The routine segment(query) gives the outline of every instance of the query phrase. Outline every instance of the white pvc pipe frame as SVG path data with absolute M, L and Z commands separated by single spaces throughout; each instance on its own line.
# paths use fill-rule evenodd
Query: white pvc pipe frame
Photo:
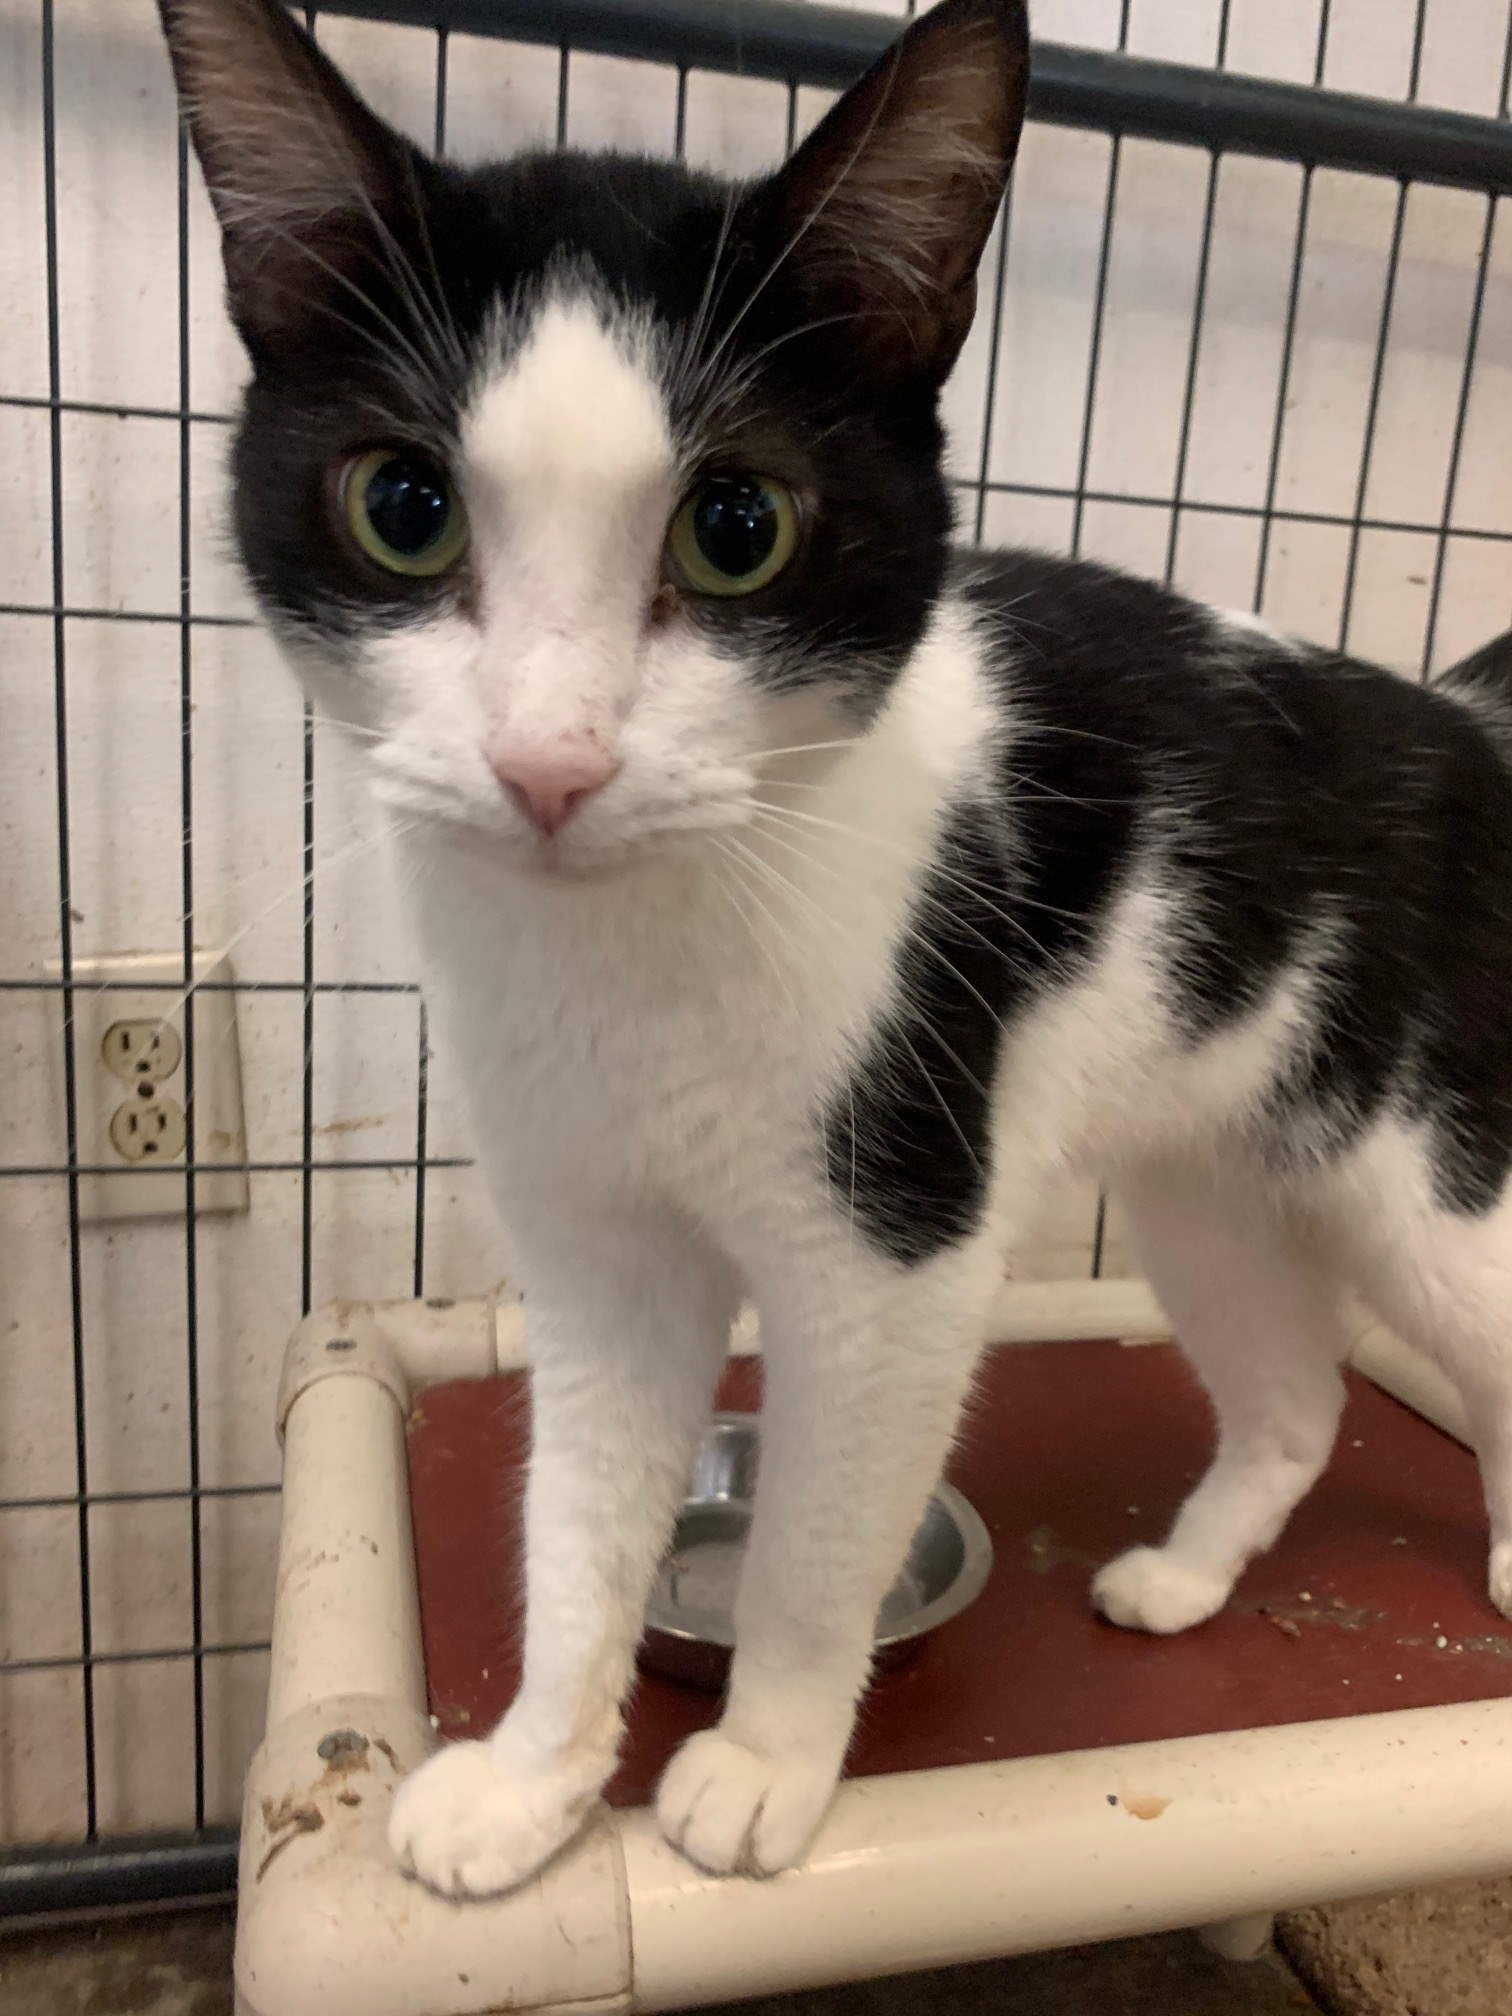
M 581 1839 L 521 1891 L 492 1903 L 449 1904 L 399 1876 L 385 1853 L 384 1827 L 395 1784 L 433 1745 L 422 1665 L 405 1457 L 405 1417 L 420 1387 L 521 1365 L 524 1334 L 517 1304 L 342 1304 L 309 1317 L 290 1343 L 278 1405 L 285 1450 L 283 1512 L 266 1737 L 248 1773 L 242 1843 L 236 1980 L 238 2016 L 482 2016 L 482 2012 L 671 2009 L 1166 1928 L 1206 1924 L 1222 1951 L 1256 1951 L 1276 1909 L 1512 1867 L 1512 1700 L 1496 1700 L 847 1781 L 806 1866 L 771 1882 L 707 1879 L 667 1848 L 647 1811 L 600 1812 Z M 1005 1285 L 988 1326 L 994 1344 L 1112 1335 L 1135 1343 L 1169 1334 L 1144 1285 L 1115 1281 Z M 1464 1424 L 1449 1383 L 1399 1341 L 1359 1322 L 1355 1363 L 1461 1440 Z

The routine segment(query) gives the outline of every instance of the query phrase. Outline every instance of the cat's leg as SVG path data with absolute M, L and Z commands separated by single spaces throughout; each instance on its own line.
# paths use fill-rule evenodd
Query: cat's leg
M 1293 1509 L 1318 1477 L 1333 1447 L 1343 1395 L 1339 1365 L 1348 1347 L 1331 1278 L 1307 1239 L 1252 1192 L 1223 1192 L 1204 1174 L 1154 1180 L 1127 1199 L 1137 1253 L 1184 1350 L 1204 1381 L 1217 1413 L 1218 1445 L 1211 1466 L 1182 1507 L 1164 1545 L 1135 1547 L 1111 1562 L 1092 1581 L 1093 1602 L 1111 1621 L 1127 1627 L 1168 1634 L 1202 1622 L 1222 1608 L 1247 1561 L 1274 1543 Z
M 1460 1211 L 1443 1205 L 1435 1182 L 1431 1144 L 1423 1132 L 1387 1123 L 1342 1172 L 1333 1224 L 1359 1291 L 1389 1326 L 1442 1366 L 1458 1389 L 1479 1462 L 1490 1527 L 1489 1595 L 1497 1610 L 1512 1618 L 1512 1191 L 1487 1210 Z
M 444 1748 L 406 1781 L 396 1797 L 388 1838 L 401 1863 L 437 1890 L 455 1896 L 496 1894 L 528 1878 L 574 1833 L 613 1768 L 621 1733 L 621 1713 L 651 1582 L 688 1480 L 698 1434 L 706 1421 L 737 1295 L 729 1267 L 680 1230 L 643 1218 L 607 1221 L 590 1214 L 576 1219 L 557 1245 L 522 1234 L 519 1276 L 525 1291 L 532 1370 L 532 1451 L 526 1501 L 526 1619 L 522 1682 L 514 1703 L 490 1737 Z M 495 1580 L 480 1580 L 479 1602 L 503 1606 L 514 1599 L 495 1566 Z
M 766 1361 L 762 1457 L 754 1522 L 737 1601 L 736 1652 L 724 1714 L 718 1728 L 693 1737 L 673 1760 L 659 1789 L 658 1812 L 666 1836 L 696 1863 L 714 1872 L 773 1873 L 800 1860 L 831 1801 L 869 1670 L 876 1617 L 940 1473 L 981 1343 L 985 1307 L 1001 1265 L 997 1250 L 975 1240 L 970 1246 L 907 1271 L 850 1247 L 807 1279 L 801 1259 L 786 1282 L 757 1283 Z

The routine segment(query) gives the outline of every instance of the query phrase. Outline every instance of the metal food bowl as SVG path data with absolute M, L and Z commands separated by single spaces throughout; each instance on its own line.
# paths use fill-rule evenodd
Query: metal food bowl
M 710 1689 L 724 1685 L 734 1643 L 733 1604 L 754 1501 L 759 1440 L 759 1416 L 724 1412 L 715 1416 L 700 1446 L 690 1491 L 653 1590 L 639 1656 L 644 1667 L 670 1678 Z M 982 1591 L 992 1563 L 992 1542 L 977 1512 L 955 1488 L 941 1483 L 934 1492 L 897 1581 L 880 1608 L 875 1643 L 879 1666 L 899 1663 L 930 1633 L 965 1610 Z

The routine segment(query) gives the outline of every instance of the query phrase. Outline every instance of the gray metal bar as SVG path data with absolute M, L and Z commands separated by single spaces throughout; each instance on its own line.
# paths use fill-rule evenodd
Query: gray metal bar
M 6 1852 L 0 1856 L 0 1922 L 57 1913 L 149 1905 L 229 1894 L 236 1888 L 237 1830 L 214 1827 L 189 1836 L 165 1836 Z
M 1512 127 L 1502 120 L 1038 41 L 1030 97 L 1030 116 L 1049 122 L 1408 179 L 1512 194 Z M 564 0 L 328 0 L 322 11 L 508 38 L 822 86 L 844 86 L 859 74 L 898 33 L 898 18 L 788 0 Z

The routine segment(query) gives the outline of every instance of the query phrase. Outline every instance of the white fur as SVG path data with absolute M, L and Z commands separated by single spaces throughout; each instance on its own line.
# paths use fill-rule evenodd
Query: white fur
M 1110 1564 L 1093 1581 L 1093 1598 L 1113 1622 L 1157 1632 L 1180 1631 L 1217 1613 L 1249 1558 L 1274 1542 L 1291 1511 L 1316 1479 L 1329 1455 L 1344 1394 L 1338 1368 L 1348 1343 L 1336 1311 L 1336 1290 L 1305 1235 L 1270 1189 L 1239 1177 L 1216 1185 L 1209 1170 L 1191 1167 L 1146 1173 L 1128 1206 L 1138 1255 L 1181 1340 L 1208 1387 L 1220 1422 L 1216 1461 L 1183 1507 L 1163 1548 L 1136 1547 Z
M 1512 1456 L 1506 1214 L 1446 1235 L 1419 1140 L 1386 1124 L 1331 1175 L 1281 1183 L 1249 1154 L 1254 1115 L 1281 1073 L 1304 1059 L 1331 948 L 1322 932 L 1242 1022 L 1195 1046 L 1175 1023 L 1164 977 L 1182 925 L 1154 836 L 1087 969 L 1024 1016 L 1003 1048 L 991 1223 L 963 1244 L 913 1269 L 880 1257 L 855 1227 L 844 1182 L 830 1188 L 813 1133 L 897 985 L 894 954 L 951 803 L 977 790 L 1005 729 L 966 609 L 947 601 L 865 735 L 812 692 L 775 700 L 653 600 L 665 525 L 684 483 L 645 332 L 562 290 L 525 330 L 500 332 L 505 364 L 469 410 L 460 469 L 482 568 L 481 608 L 394 634 L 327 690 L 380 737 L 373 757 L 440 1031 L 468 1082 L 479 1144 L 530 1310 L 536 1441 L 529 1487 L 525 1671 L 518 1699 L 491 1737 L 441 1753 L 400 1790 L 391 1839 L 409 1868 L 450 1894 L 486 1894 L 524 1879 L 570 1835 L 612 1768 L 643 1607 L 708 1407 L 728 1323 L 742 1293 L 760 1306 L 769 1365 L 761 1492 L 738 1607 L 738 1651 L 722 1723 L 673 1762 L 659 1804 L 666 1833 L 708 1869 L 772 1872 L 802 1857 L 830 1799 L 866 1675 L 872 1621 L 946 1453 L 1008 1239 L 1050 1173 L 1070 1165 L 1114 1177 L 1130 1195 L 1141 1252 L 1218 1405 L 1220 1453 L 1161 1549 L 1138 1549 L 1099 1576 L 1096 1599 L 1118 1623 L 1179 1630 L 1220 1608 L 1245 1560 L 1271 1541 L 1326 1457 L 1340 1398 L 1332 1285 L 1346 1266 L 1407 1330 L 1442 1343 L 1485 1428 L 1497 1602 L 1512 1598 Z M 503 748 L 588 735 L 623 765 L 544 855 L 538 836 L 501 796 L 488 763 Z
M 1293 639 L 1257 613 L 1243 610 L 1225 609 L 1213 612 L 1218 625 L 1237 640 L 1247 643 L 1260 642 L 1273 647 L 1278 645 L 1294 649 Z
M 1512 1194 L 1505 1190 L 1493 1210 L 1478 1218 L 1444 1211 L 1434 1196 L 1431 1160 L 1420 1127 L 1388 1117 L 1361 1142 L 1327 1186 L 1319 1204 L 1341 1263 L 1384 1320 L 1440 1363 L 1459 1389 L 1479 1458 L 1491 1532 L 1489 1591 L 1496 1608 L 1512 1616 Z

